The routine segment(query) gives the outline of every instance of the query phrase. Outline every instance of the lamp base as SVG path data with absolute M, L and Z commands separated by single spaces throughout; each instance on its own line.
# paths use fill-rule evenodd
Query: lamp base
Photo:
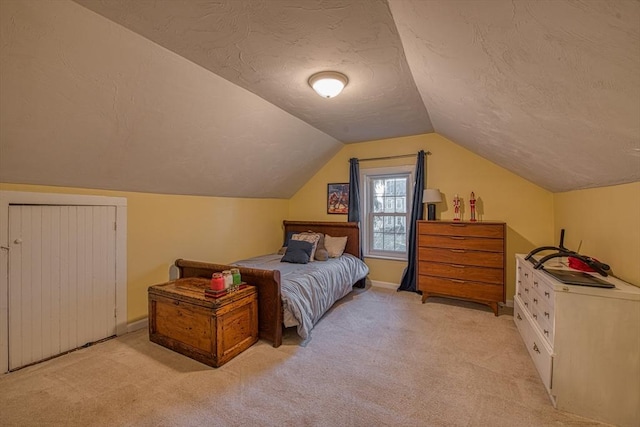
M 428 203 L 427 206 L 427 220 L 431 221 L 435 221 L 436 219 L 436 205 L 432 203 Z

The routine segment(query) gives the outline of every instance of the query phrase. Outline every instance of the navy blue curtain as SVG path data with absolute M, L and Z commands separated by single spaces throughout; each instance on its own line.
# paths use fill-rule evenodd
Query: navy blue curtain
M 349 160 L 350 164 L 349 197 L 348 202 L 348 221 L 360 223 L 360 207 L 359 184 L 359 162 L 357 158 L 352 158 Z
M 360 198 L 359 191 L 360 187 L 359 182 L 359 162 L 357 158 L 350 158 L 350 163 L 349 196 L 348 205 L 348 221 L 351 222 L 361 223 L 360 212 Z M 356 283 L 354 286 L 360 288 L 365 288 L 366 278 L 364 278 Z M 362 259 L 362 231 L 360 228 L 360 259 Z
M 402 279 L 398 291 L 408 291 L 417 292 L 417 283 L 416 272 L 417 272 L 416 255 L 417 221 L 423 219 L 423 199 L 425 159 L 425 153 L 423 149 L 418 153 L 415 173 L 414 191 L 411 214 L 411 218 L 409 226 L 408 251 L 408 263 L 407 267 L 404 271 Z

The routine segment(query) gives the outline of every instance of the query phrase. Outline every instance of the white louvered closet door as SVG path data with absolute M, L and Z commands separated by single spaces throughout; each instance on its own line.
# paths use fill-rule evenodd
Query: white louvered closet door
M 9 351 L 9 370 L 15 369 L 114 335 L 116 331 L 115 225 L 116 213 L 114 206 L 61 206 L 39 205 L 10 205 L 9 210 Z

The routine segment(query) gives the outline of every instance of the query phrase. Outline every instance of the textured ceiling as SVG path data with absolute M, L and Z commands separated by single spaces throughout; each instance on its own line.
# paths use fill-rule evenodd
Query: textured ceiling
M 77 0 L 75 1 L 261 97 L 342 142 L 355 142 L 432 132 L 433 128 L 409 70 L 397 31 L 386 1 L 380 0 L 351 1 L 247 0 L 208 1 L 142 0 Z M 312 74 L 326 70 L 340 71 L 348 76 L 350 82 L 338 99 L 327 100 L 314 95 L 307 82 Z
M 627 0 L 611 1 L 450 1 L 390 0 L 390 4 L 414 78 L 430 115 L 436 132 L 482 156 L 549 190 L 562 191 L 636 181 L 640 180 L 640 2 Z
M 640 1 L 365 0 L 213 0 L 191 1 L 163 0 L 52 0 L 0 1 L 0 181 L 167 193 L 249 197 L 290 197 L 345 143 L 435 132 L 553 192 L 640 181 Z M 351 81 L 339 97 L 328 100 L 315 95 L 306 83 L 312 73 L 328 69 L 344 72 Z

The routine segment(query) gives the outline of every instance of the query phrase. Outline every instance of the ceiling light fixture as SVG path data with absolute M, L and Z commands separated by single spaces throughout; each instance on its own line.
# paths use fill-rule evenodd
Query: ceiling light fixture
M 332 71 L 324 71 L 315 74 L 310 77 L 308 83 L 319 95 L 325 98 L 332 98 L 338 95 L 348 83 L 348 79 L 344 74 Z

